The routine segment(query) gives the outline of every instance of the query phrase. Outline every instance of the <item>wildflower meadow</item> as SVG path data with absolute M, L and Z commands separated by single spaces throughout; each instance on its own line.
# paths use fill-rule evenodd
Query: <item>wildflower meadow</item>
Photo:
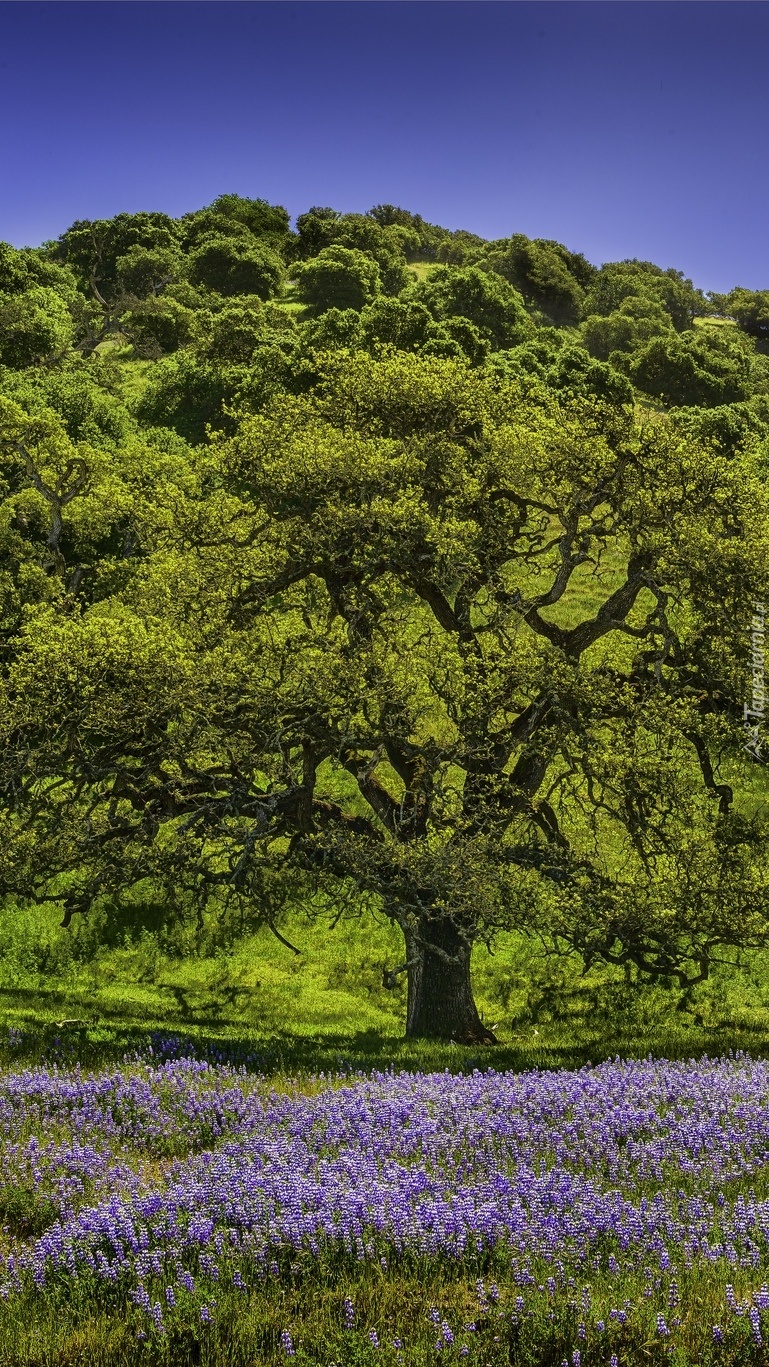
M 640 1363 L 765 1363 L 769 1336 L 769 1064 L 737 1051 L 717 1059 L 608 1061 L 574 1070 L 435 1072 L 349 1070 L 279 1079 L 267 1076 L 257 1057 L 213 1056 L 176 1036 L 159 1037 L 113 1068 L 92 1071 L 54 1061 L 5 1070 L 0 1085 L 2 1191 L 0 1259 L 0 1359 L 4 1363 L 82 1362 L 355 1364 L 506 1363 L 620 1367 Z

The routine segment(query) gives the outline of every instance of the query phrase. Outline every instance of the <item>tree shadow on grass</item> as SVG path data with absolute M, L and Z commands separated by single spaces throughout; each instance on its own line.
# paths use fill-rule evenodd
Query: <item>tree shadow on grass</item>
M 238 1020 L 191 1010 L 185 1019 L 150 1016 L 137 1005 L 138 1020 L 125 1004 L 99 1007 L 99 1019 L 94 1018 L 88 1006 L 72 1008 L 72 994 L 52 989 L 7 988 L 0 988 L 0 1067 L 11 1068 L 36 1064 L 80 1065 L 96 1070 L 142 1059 L 155 1064 L 187 1056 L 269 1077 L 296 1073 L 327 1076 L 390 1071 L 467 1073 L 476 1070 L 513 1071 L 573 1069 L 619 1058 L 663 1057 L 678 1060 L 743 1051 L 759 1057 L 769 1055 L 769 1036 L 752 1022 L 738 1028 L 731 1022 L 635 1034 L 573 1028 L 567 1033 L 556 1028 L 512 1037 L 493 1047 L 467 1047 L 439 1041 L 412 1041 L 377 1029 L 316 1034 L 262 1033 Z M 73 1010 L 73 1016 L 64 1019 L 64 1010 Z

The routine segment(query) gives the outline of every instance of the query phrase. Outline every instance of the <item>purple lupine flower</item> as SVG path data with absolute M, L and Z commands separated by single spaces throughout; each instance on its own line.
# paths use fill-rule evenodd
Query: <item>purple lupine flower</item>
M 280 1338 L 283 1351 L 286 1357 L 292 1357 L 296 1355 L 296 1353 L 291 1335 L 288 1330 L 282 1330 Z

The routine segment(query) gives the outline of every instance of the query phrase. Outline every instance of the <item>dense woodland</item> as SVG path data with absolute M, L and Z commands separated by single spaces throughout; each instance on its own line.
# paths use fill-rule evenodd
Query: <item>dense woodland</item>
M 226 195 L 176 220 L 158 212 L 79 222 L 38 249 L 0 244 L 0 894 L 16 906 L 57 902 L 64 926 L 93 908 L 160 898 L 169 918 L 215 917 L 232 940 L 266 922 L 279 937 L 285 911 L 300 904 L 318 918 L 319 935 L 373 909 L 401 927 L 404 956 L 384 976 L 391 988 L 407 982 L 407 1034 L 493 1042 L 472 1001 L 472 945 L 513 929 L 689 992 L 729 948 L 769 943 L 769 874 L 761 718 L 748 753 L 744 715 L 763 642 L 760 605 L 769 599 L 769 289 L 706 296 L 680 271 L 633 259 L 596 266 L 555 241 L 448 231 L 391 204 L 353 215 L 314 207 L 295 220 L 268 202 Z

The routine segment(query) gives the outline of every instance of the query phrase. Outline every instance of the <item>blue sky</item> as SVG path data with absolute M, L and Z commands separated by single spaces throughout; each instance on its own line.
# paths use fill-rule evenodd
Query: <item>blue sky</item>
M 57 237 L 74 219 L 108 217 L 122 210 L 158 209 L 177 216 L 229 191 L 282 204 L 294 215 L 315 204 L 363 212 L 377 202 L 395 202 L 449 228 L 463 227 L 490 238 L 517 232 L 557 239 L 597 263 L 634 256 L 681 269 L 704 289 L 769 288 L 769 4 L 689 0 L 540 0 L 536 3 L 477 0 L 326 0 L 259 2 L 160 0 L 37 3 L 0 3 L 0 237 L 19 246 Z

